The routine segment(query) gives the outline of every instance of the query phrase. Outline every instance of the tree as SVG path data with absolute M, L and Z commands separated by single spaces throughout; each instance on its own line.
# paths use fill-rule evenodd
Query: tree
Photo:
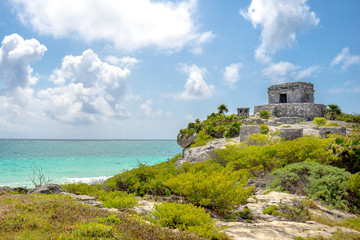
M 225 104 L 221 104 L 217 109 L 218 109 L 218 113 L 220 114 L 224 114 L 223 115 L 228 112 L 228 109 L 226 105 Z
M 326 110 L 327 116 L 329 120 L 336 120 L 337 116 L 341 114 L 342 112 L 339 106 L 335 104 L 327 104 L 328 108 Z

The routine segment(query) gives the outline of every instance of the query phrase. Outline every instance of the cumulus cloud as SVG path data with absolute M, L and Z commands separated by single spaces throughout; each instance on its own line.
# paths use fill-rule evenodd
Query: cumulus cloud
M 47 48 L 34 39 L 29 39 L 25 40 L 17 34 L 13 34 L 4 37 L 0 51 L 0 81 L 3 81 L 5 85 L 4 89 L 1 91 L 10 91 L 17 88 L 25 88 L 36 83 L 38 79 L 32 75 L 33 70 L 30 65 L 31 60 L 32 61 L 41 59 L 44 54 L 47 50 Z
M 143 111 L 146 116 L 150 116 L 154 117 L 157 116 L 170 116 L 173 114 L 170 112 L 165 112 L 165 111 L 161 109 L 155 110 L 153 107 L 153 103 L 151 99 L 149 99 L 145 101 L 140 105 L 140 107 Z
M 204 68 L 199 68 L 198 66 L 194 65 L 189 66 L 185 65 L 182 69 L 184 72 L 188 74 L 188 77 L 185 84 L 185 90 L 180 94 L 180 98 L 187 100 L 200 99 L 204 99 L 209 97 L 213 95 L 214 90 L 214 86 L 212 85 L 207 84 L 205 80 L 204 81 L 204 77 L 206 74 L 206 69 Z
M 358 55 L 353 55 L 349 53 L 350 49 L 347 47 L 346 47 L 342 49 L 341 53 L 340 53 L 332 60 L 331 65 L 331 66 L 340 65 L 338 64 L 342 65 L 342 69 L 345 70 L 347 70 L 350 66 L 355 65 L 359 65 L 360 63 L 360 56 Z
M 299 80 L 310 77 L 313 73 L 317 71 L 318 67 L 316 66 L 310 66 L 309 68 L 303 69 L 302 70 L 300 66 L 292 64 L 293 63 L 287 62 L 282 61 L 271 65 L 263 70 L 263 74 L 268 77 L 271 81 L 277 83 L 281 83 L 294 80 L 298 81 Z
M 233 63 L 226 67 L 225 66 L 224 76 L 223 78 L 226 84 L 231 88 L 235 88 L 234 84 L 240 80 L 239 70 L 242 66 L 242 63 Z
M 50 78 L 58 86 L 54 88 L 49 88 L 38 92 L 38 96 L 41 101 L 45 113 L 53 119 L 72 124 L 78 124 L 96 122 L 101 121 L 108 117 L 119 118 L 125 118 L 130 115 L 124 106 L 123 99 L 130 94 L 130 90 L 124 79 L 131 74 L 130 69 L 124 68 L 124 69 L 101 61 L 97 55 L 90 49 L 83 52 L 82 56 L 76 56 L 68 55 L 63 58 L 61 69 L 55 69 Z
M 210 32 L 199 32 L 193 18 L 197 7 L 197 0 L 185 0 L 173 2 L 168 0 L 162 1 L 140 0 L 123 1 L 103 0 L 79 0 L 75 1 L 71 0 L 54 1 L 42 0 L 9 0 L 15 5 L 15 10 L 23 24 L 30 24 L 38 33 L 51 35 L 57 38 L 62 37 L 76 37 L 87 41 L 104 40 L 113 43 L 118 49 L 133 50 L 152 45 L 161 49 L 176 50 L 181 48 L 188 44 L 201 44 L 209 40 L 214 35 Z
M 256 50 L 255 55 L 256 59 L 266 62 L 271 61 L 271 55 L 281 49 L 292 46 L 296 40 L 296 33 L 300 31 L 304 31 L 312 27 L 317 26 L 320 20 L 313 11 L 310 11 L 310 7 L 306 4 L 306 0 L 252 0 L 252 1 L 247 11 L 241 10 L 240 13 L 244 18 L 252 22 L 254 27 L 261 26 L 261 44 Z

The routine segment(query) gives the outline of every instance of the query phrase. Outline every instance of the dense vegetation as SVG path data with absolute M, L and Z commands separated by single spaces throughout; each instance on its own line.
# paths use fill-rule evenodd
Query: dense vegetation
M 217 138 L 221 138 L 225 137 L 227 138 L 234 137 L 238 135 L 241 124 L 240 120 L 243 118 L 236 115 L 237 114 L 226 115 L 227 109 L 225 105 L 220 105 L 218 108 L 219 112 L 208 115 L 206 119 L 202 121 L 198 119 L 188 124 L 187 128 L 179 130 L 179 135 L 183 134 L 188 137 L 195 134 L 198 136 L 194 143 L 190 146 L 192 147 L 201 146 L 206 144 L 206 142 L 213 140 Z
M 140 218 L 133 215 L 122 213 L 113 214 L 103 210 L 91 207 L 75 201 L 69 197 L 59 195 L 23 194 L 4 194 L 0 193 L 0 239 L 119 239 L 123 240 L 154 239 L 171 239 L 175 240 L 185 239 L 192 240 L 199 239 L 199 237 L 185 233 L 176 233 L 170 230 L 153 225 L 147 224 Z

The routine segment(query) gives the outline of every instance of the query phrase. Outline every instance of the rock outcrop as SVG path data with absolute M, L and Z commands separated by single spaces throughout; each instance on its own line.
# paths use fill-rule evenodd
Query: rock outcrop
M 250 209 L 254 216 L 254 219 L 252 223 L 242 222 L 226 222 L 218 221 L 217 225 L 227 227 L 222 231 L 235 240 L 261 240 L 265 239 L 274 240 L 283 239 L 287 240 L 294 239 L 294 236 L 299 236 L 304 238 L 309 237 L 315 237 L 320 236 L 328 238 L 338 230 L 349 233 L 355 233 L 360 234 L 360 232 L 351 229 L 340 227 L 331 227 L 314 221 L 298 222 L 290 221 L 286 218 L 264 214 L 262 210 L 271 205 L 285 204 L 292 205 L 295 200 L 306 200 L 305 196 L 276 192 L 271 192 L 267 194 L 264 194 L 263 190 L 259 190 L 256 194 L 248 199 L 248 203 L 238 208 L 237 211 L 240 211 L 246 208 Z M 316 202 L 316 209 L 309 210 L 311 215 L 320 215 L 325 218 L 329 218 L 335 220 L 339 220 L 347 218 L 353 218 L 357 216 L 334 209 L 329 209 Z
M 32 189 L 31 191 L 30 189 L 30 193 L 35 193 L 52 194 L 57 194 L 63 191 L 59 185 L 57 184 L 46 184 L 48 185 L 43 185 Z
M 225 145 L 236 144 L 240 143 L 238 138 L 234 138 L 227 140 L 224 138 L 220 138 L 222 139 L 217 139 L 209 142 L 204 146 L 195 147 L 191 148 L 185 148 L 183 151 L 182 158 L 178 159 L 175 164 L 177 166 L 181 166 L 183 163 L 188 162 L 200 162 L 208 160 L 211 156 L 212 152 L 217 149 L 226 149 Z
M 182 148 L 186 148 L 190 146 L 195 140 L 198 136 L 196 134 L 192 135 L 187 135 L 186 132 L 180 131 L 179 136 L 178 134 L 177 141 L 178 145 L 182 147 Z

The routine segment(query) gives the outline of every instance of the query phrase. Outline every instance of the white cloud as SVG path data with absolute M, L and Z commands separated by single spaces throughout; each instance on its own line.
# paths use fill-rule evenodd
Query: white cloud
M 281 83 L 294 80 L 296 81 L 301 80 L 305 78 L 308 78 L 318 70 L 318 66 L 311 66 L 308 68 L 299 70 L 301 66 L 295 65 L 289 62 L 284 62 L 282 61 L 271 65 L 263 70 L 263 74 L 269 78 L 272 81 L 276 83 Z
M 161 109 L 155 110 L 153 107 L 153 103 L 151 99 L 149 99 L 145 101 L 140 105 L 140 107 L 143 111 L 146 116 L 153 116 L 151 117 L 160 116 L 170 116 L 173 114 L 170 112 L 165 112 L 165 111 Z
M 130 94 L 130 90 L 124 79 L 130 75 L 130 70 L 126 68 L 122 69 L 119 67 L 101 61 L 95 53 L 90 49 L 83 52 L 82 56 L 74 56 L 70 55 L 63 58 L 61 69 L 55 69 L 50 79 L 59 86 L 55 88 L 50 88 L 39 91 L 38 96 L 42 103 L 45 112 L 50 118 L 67 123 L 75 124 L 79 124 L 103 121 L 107 118 L 125 118 L 130 115 L 124 106 L 123 99 Z
M 306 0 L 252 0 L 247 12 L 242 10 L 239 13 L 246 19 L 252 22 L 253 26 L 256 27 L 260 25 L 262 30 L 261 35 L 261 45 L 256 50 L 255 55 L 256 59 L 266 62 L 271 61 L 271 55 L 281 49 L 292 46 L 296 40 L 296 33 L 299 31 L 303 31 L 315 26 L 317 26 L 320 20 L 313 11 L 312 12 L 307 4 L 306 6 Z
M 355 64 L 359 65 L 360 63 L 360 56 L 358 55 L 352 55 L 348 52 L 351 50 L 347 47 L 343 48 L 341 53 L 340 53 L 335 57 L 331 63 L 331 66 L 334 66 L 340 64 L 342 65 L 342 69 L 344 70 L 348 69 L 351 65 L 355 65 Z
M 29 39 L 25 40 L 17 34 L 13 34 L 4 37 L 0 51 L 0 81 L 4 81 L 5 85 L 5 89 L 2 91 L 10 91 L 18 87 L 25 88 L 36 83 L 38 79 L 32 75 L 33 70 L 30 66 L 30 61 L 41 59 L 44 54 L 47 50 L 47 48 L 34 39 Z
M 46 51 L 46 47 L 34 39 L 29 39 L 25 40 L 17 34 L 13 34 L 4 37 L 0 50 L 0 87 L 0 116 L 0 129 L 5 131 L 12 130 L 12 131 L 25 130 L 29 129 L 28 124 L 30 118 L 35 116 L 40 118 L 39 103 L 34 97 L 34 90 L 30 87 L 37 82 L 38 78 L 32 75 L 33 70 L 30 65 L 31 62 L 35 60 L 40 60 Z
M 224 76 L 225 77 L 223 77 L 226 84 L 231 88 L 235 88 L 234 84 L 240 80 L 239 70 L 242 66 L 242 63 L 233 63 L 226 67 L 225 66 Z
M 306 78 L 308 78 L 314 74 L 319 68 L 318 66 L 310 66 L 310 67 L 299 71 L 296 73 L 295 74 L 294 79 L 296 80 L 300 80 Z
M 355 85 L 357 84 L 353 81 L 346 81 L 340 86 L 336 88 L 329 89 L 329 93 L 338 93 L 336 94 L 343 93 L 360 93 L 360 85 Z
M 182 69 L 184 72 L 188 74 L 188 78 L 187 78 L 185 86 L 185 90 L 180 94 L 180 98 L 188 100 L 197 99 L 204 99 L 209 97 L 213 95 L 214 90 L 214 86 L 212 85 L 208 85 L 204 79 L 204 77 L 206 73 L 206 69 L 204 68 L 200 68 L 195 65 L 187 66 L 186 64 Z
M 11 0 L 19 17 L 23 24 L 30 24 L 38 33 L 51 35 L 57 38 L 62 37 L 76 37 L 87 41 L 104 40 L 114 44 L 118 49 L 133 50 L 152 45 L 160 49 L 175 50 L 180 49 L 186 45 L 201 44 L 211 39 L 213 35 L 210 31 L 203 33 L 198 31 L 198 27 L 194 22 L 194 16 L 197 6 L 197 0 L 167 1 L 136 0 L 126 1 L 100 0 L 75 0 L 50 1 L 48 0 Z
M 127 56 L 125 57 L 120 58 L 115 56 L 108 56 L 106 59 L 107 62 L 111 64 L 119 66 L 119 67 L 132 68 L 137 64 L 141 61 L 137 59 L 132 57 Z

